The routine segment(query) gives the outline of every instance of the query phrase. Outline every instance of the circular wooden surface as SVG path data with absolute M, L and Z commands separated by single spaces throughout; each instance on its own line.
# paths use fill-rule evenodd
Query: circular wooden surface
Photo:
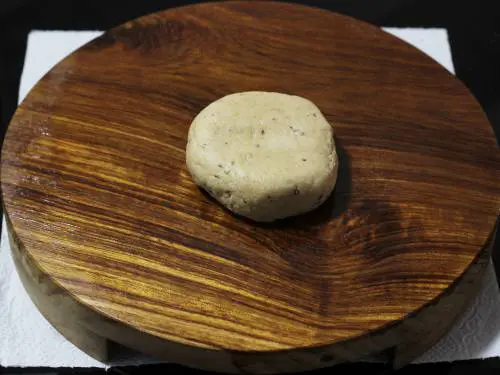
M 150 15 L 115 28 L 64 59 L 39 82 L 18 109 L 6 135 L 2 156 L 2 191 L 11 234 L 39 271 L 74 300 L 107 318 L 152 336 L 191 347 L 248 352 L 275 352 L 333 345 L 377 332 L 406 319 L 446 294 L 483 250 L 493 230 L 500 201 L 499 154 L 493 132 L 481 108 L 461 82 L 420 51 L 372 26 L 338 14 L 295 5 L 273 3 L 227 2 L 190 6 Z M 277 91 L 303 96 L 315 102 L 335 128 L 341 167 L 337 187 L 329 200 L 316 211 L 272 225 L 259 225 L 235 217 L 194 186 L 185 166 L 186 136 L 191 119 L 206 105 L 226 94 L 249 90 Z

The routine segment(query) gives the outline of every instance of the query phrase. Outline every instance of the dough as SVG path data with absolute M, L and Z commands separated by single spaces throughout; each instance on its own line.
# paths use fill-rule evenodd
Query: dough
M 338 161 L 334 140 L 334 131 L 316 105 L 302 97 L 272 92 L 249 91 L 227 95 L 211 103 L 196 116 L 190 126 L 186 151 L 186 164 L 194 182 L 232 212 L 258 222 L 270 222 L 310 211 L 323 203 L 331 193 L 336 183 L 338 168 Z

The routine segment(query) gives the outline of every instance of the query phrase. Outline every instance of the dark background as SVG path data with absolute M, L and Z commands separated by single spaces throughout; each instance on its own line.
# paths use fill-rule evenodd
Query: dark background
M 473 1 L 447 0 L 360 0 L 288 1 L 312 5 L 342 13 L 383 27 L 438 27 L 447 28 L 456 75 L 470 90 L 482 106 L 494 129 L 498 141 L 500 137 L 500 0 L 477 0 Z M 44 0 L 0 0 L 0 140 L 2 140 L 11 117 L 17 106 L 19 83 L 24 61 L 28 33 L 33 29 L 52 30 L 105 30 L 136 17 L 174 6 L 197 2 L 195 1 L 139 0 L 133 1 L 99 0 L 78 1 Z M 402 375 L 422 374 L 428 371 L 437 371 L 444 375 L 475 374 L 500 374 L 500 359 L 489 359 L 436 364 L 411 365 L 395 373 Z M 347 364 L 320 371 L 314 371 L 309 374 L 343 374 L 359 370 L 364 374 L 384 374 L 393 372 L 387 366 L 370 364 Z M 26 373 L 49 374 L 60 373 L 105 374 L 104 370 L 92 369 L 36 369 L 0 368 L 0 373 Z M 178 372 L 180 368 L 174 365 L 152 365 L 139 368 L 121 368 L 110 370 L 110 374 L 137 374 L 156 370 Z M 494 259 L 500 259 L 498 238 L 494 253 Z M 205 372 L 190 370 L 194 374 L 206 374 Z M 496 261 L 497 276 L 500 262 Z

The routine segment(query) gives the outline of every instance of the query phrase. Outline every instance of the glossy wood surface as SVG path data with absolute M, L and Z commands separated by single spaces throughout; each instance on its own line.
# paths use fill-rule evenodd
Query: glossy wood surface
M 302 6 L 276 3 L 224 2 L 190 6 L 150 15 L 117 27 L 64 59 L 37 84 L 17 111 L 6 136 L 2 154 L 2 191 L 11 237 L 34 274 L 43 275 L 63 296 L 87 311 L 131 332 L 107 338 L 134 347 L 134 335 L 182 346 L 180 350 L 210 353 L 262 354 L 264 358 L 289 356 L 284 368 L 307 369 L 408 343 L 417 331 L 428 333 L 452 317 L 473 294 L 470 286 L 465 298 L 453 297 L 465 272 L 487 253 L 500 205 L 499 153 L 493 131 L 481 109 L 464 85 L 423 53 L 375 27 L 341 15 Z M 226 94 L 248 90 L 276 91 L 300 95 L 315 102 L 335 128 L 341 167 L 336 190 L 325 204 L 313 212 L 271 225 L 259 225 L 233 216 L 195 186 L 185 167 L 186 136 L 191 119 L 206 105 Z M 341 351 L 343 345 L 384 334 L 448 296 L 448 308 L 425 319 L 425 326 L 361 348 Z M 296 352 L 307 355 L 300 365 L 291 363 Z M 282 368 L 252 367 L 247 371 L 264 372 Z M 137 349 L 158 355 L 150 345 Z

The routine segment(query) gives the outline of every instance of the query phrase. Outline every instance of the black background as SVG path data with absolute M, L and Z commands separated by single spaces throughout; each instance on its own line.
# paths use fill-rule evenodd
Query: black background
M 500 0 L 485 1 L 435 0 L 365 0 L 289 1 L 311 5 L 339 12 L 384 27 L 438 27 L 447 28 L 456 75 L 470 90 L 484 109 L 494 129 L 498 141 L 500 137 Z M 107 0 L 72 1 L 26 0 L 0 0 L 0 140 L 2 140 L 11 117 L 17 106 L 19 82 L 24 60 L 28 33 L 32 30 L 106 30 L 123 22 L 149 13 L 197 1 L 170 1 L 148 0 L 125 1 Z M 500 374 L 500 359 L 488 359 L 448 363 L 412 365 L 394 373 L 404 375 L 422 374 L 428 371 L 437 371 L 444 375 L 475 374 Z M 391 369 L 381 364 L 346 364 L 319 371 L 310 372 L 309 374 L 346 374 L 358 370 L 364 374 L 378 374 L 393 373 Z M 38 369 L 0 368 L 0 373 L 74 374 L 105 374 L 104 370 L 94 369 Z M 141 374 L 155 370 L 177 372 L 181 367 L 173 365 L 151 365 L 138 368 L 131 367 L 117 368 L 107 372 L 113 374 Z M 498 238 L 494 253 L 494 259 L 499 258 Z M 207 374 L 201 371 L 189 370 L 193 374 Z M 500 262 L 496 261 L 497 276 Z

